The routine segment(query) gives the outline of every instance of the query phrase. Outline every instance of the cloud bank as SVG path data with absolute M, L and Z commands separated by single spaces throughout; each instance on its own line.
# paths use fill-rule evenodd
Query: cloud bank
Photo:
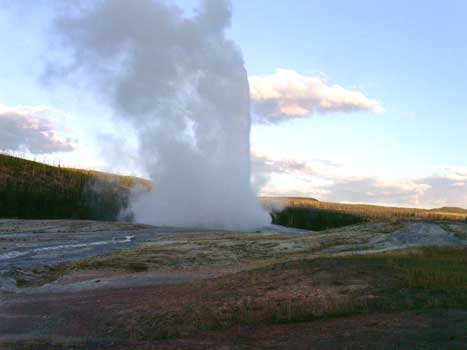
M 0 150 L 9 151 L 24 151 L 36 154 L 44 154 L 58 152 L 68 152 L 74 149 L 73 145 L 69 139 L 62 140 L 57 135 L 57 130 L 56 125 L 47 117 L 51 112 L 49 108 L 41 106 L 32 107 L 24 106 L 10 107 L 0 104 Z
M 321 200 L 328 201 L 418 207 L 432 208 L 446 206 L 452 206 L 467 207 L 467 168 L 446 168 L 423 177 L 405 178 L 386 178 L 375 176 L 357 176 L 350 173 L 342 166 L 321 160 L 311 161 L 292 159 L 277 159 L 264 155 L 253 154 L 252 159 L 253 179 L 255 179 L 262 195 L 274 195 L 314 197 Z
M 292 118 L 306 117 L 314 113 L 352 112 L 361 111 L 380 113 L 384 110 L 377 101 L 368 98 L 360 92 L 348 90 L 338 85 L 327 85 L 324 81 L 317 77 L 301 75 L 295 71 L 284 69 L 277 69 L 274 74 L 263 76 L 250 76 L 249 79 L 253 110 L 259 117 L 272 122 L 276 122 Z

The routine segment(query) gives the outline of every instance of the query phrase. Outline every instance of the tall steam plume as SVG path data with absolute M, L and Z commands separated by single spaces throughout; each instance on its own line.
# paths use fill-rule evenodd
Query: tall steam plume
M 268 224 L 269 218 L 259 205 L 250 186 L 250 149 L 249 145 L 250 125 L 249 87 L 241 53 L 233 42 L 225 38 L 224 31 L 230 25 L 231 15 L 230 3 L 226 0 L 204 0 L 199 10 L 191 17 L 186 17 L 179 8 L 155 0 L 83 2 L 79 7 L 69 8 L 56 18 L 55 28 L 63 43 L 72 51 L 72 62 L 66 71 L 83 75 L 102 95 L 103 99 L 112 109 L 115 115 L 131 122 L 139 138 L 139 156 L 155 184 L 155 190 L 134 203 L 134 211 L 138 221 L 159 225 L 241 229 L 251 229 Z

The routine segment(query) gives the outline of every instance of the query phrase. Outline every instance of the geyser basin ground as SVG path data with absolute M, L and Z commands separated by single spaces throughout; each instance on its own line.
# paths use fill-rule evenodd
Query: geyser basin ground
M 227 349 L 260 348 L 297 349 L 385 348 L 385 344 L 398 345 L 398 349 L 412 349 L 415 343 L 426 349 L 450 348 L 462 349 L 466 342 L 467 313 L 466 224 L 460 223 L 409 221 L 394 223 L 369 223 L 320 232 L 277 233 L 274 227 L 258 232 L 246 233 L 215 231 L 185 231 L 155 228 L 151 226 L 83 221 L 37 221 L 3 220 L 0 224 L 0 316 L 0 349 L 218 349 L 220 345 Z

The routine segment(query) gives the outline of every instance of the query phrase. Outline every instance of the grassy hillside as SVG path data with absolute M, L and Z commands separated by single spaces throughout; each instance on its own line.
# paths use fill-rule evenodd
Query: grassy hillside
M 148 187 L 152 186 L 148 181 L 132 177 L 114 175 L 100 172 L 56 167 L 15 157 L 0 154 L 0 217 L 7 218 L 21 218 L 28 219 L 55 218 L 89 219 L 112 220 L 117 219 L 122 212 L 128 207 L 131 188 L 138 184 Z
M 272 215 L 273 219 L 273 223 L 292 227 L 316 230 L 322 230 L 336 227 L 340 227 L 365 221 L 395 221 L 403 219 L 412 218 L 435 220 L 447 220 L 462 221 L 467 219 L 467 210 L 460 208 L 453 208 L 447 207 L 436 209 L 403 208 L 361 204 L 347 204 L 327 202 L 322 202 L 312 198 L 288 197 L 262 197 L 261 202 L 268 208 L 276 208 Z
M 429 211 L 434 212 L 443 213 L 458 214 L 462 215 L 467 216 L 467 209 L 465 209 L 457 207 L 442 207 L 440 208 L 432 209 Z
M 153 185 L 147 180 L 126 176 L 122 176 L 89 170 L 72 169 L 52 166 L 15 157 L 0 154 L 0 218 L 49 219 L 58 218 L 112 220 L 118 219 L 129 205 L 129 197 L 131 189 L 139 185 L 148 191 Z M 273 223 L 287 226 L 317 230 L 343 226 L 369 220 L 387 220 L 394 221 L 406 218 L 418 218 L 438 220 L 465 220 L 467 216 L 467 209 L 446 207 L 431 210 L 425 209 L 389 207 L 371 205 L 322 202 L 312 198 L 290 197 L 264 197 L 260 199 L 266 207 L 273 208 Z

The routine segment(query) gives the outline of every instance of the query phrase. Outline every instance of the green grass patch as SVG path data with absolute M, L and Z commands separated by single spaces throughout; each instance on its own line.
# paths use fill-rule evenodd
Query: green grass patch
M 396 274 L 399 278 L 396 294 L 391 297 L 393 305 L 397 308 L 421 308 L 444 307 L 467 308 L 467 248 L 453 248 L 433 247 L 387 253 L 380 255 L 359 256 L 360 259 L 382 262 L 385 270 Z

